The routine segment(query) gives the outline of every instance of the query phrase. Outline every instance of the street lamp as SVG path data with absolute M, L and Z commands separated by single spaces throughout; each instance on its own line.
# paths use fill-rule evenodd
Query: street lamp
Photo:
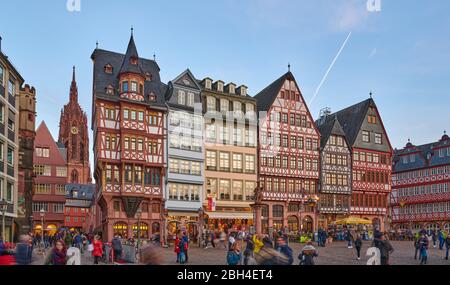
M 3 199 L 3 200 L 0 201 L 0 210 L 2 214 L 2 238 L 3 242 L 6 242 L 5 224 L 5 216 L 7 209 L 8 205 L 7 201 Z
M 41 228 L 42 232 L 41 237 L 41 243 L 43 252 L 45 252 L 44 234 L 44 222 L 45 212 L 44 208 L 41 208 L 40 212 L 41 222 Z

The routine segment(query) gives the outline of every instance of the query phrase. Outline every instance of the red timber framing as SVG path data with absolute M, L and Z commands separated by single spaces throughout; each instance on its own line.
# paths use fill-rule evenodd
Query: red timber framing
M 391 187 L 390 185 L 392 168 L 391 161 L 391 154 L 389 153 L 363 149 L 355 149 L 353 151 L 353 175 L 352 173 L 353 181 L 353 192 L 351 206 L 352 204 L 351 213 L 357 215 L 386 215 L 387 213 L 388 197 L 391 191 Z M 369 155 L 371 157 L 368 162 Z M 373 158 L 377 156 L 377 160 Z
M 161 101 L 164 91 L 159 75 L 159 67 L 155 61 L 139 58 L 132 35 L 125 55 L 98 49 L 91 55 L 94 62 L 94 82 L 93 119 L 92 126 L 94 134 L 95 177 L 97 184 L 96 204 L 99 215 L 97 222 L 97 230 L 102 232 L 104 241 L 110 241 L 115 234 L 120 234 L 124 237 L 137 237 L 137 225 L 138 221 L 137 210 L 141 208 L 141 238 L 148 239 L 153 235 L 164 236 L 164 181 L 166 165 L 165 154 L 167 131 L 165 122 L 167 109 Z
M 312 197 L 316 197 L 318 188 L 320 157 L 319 152 L 320 134 L 306 105 L 299 88 L 292 73 L 288 72 L 256 96 L 257 100 L 266 100 L 271 97 L 271 104 L 265 109 L 261 109 L 259 101 L 258 105 L 260 114 L 260 125 L 258 139 L 259 181 L 262 188 L 263 207 L 267 207 L 267 215 L 262 223 L 262 231 L 267 233 L 269 228 L 277 229 L 284 227 L 293 231 L 314 231 L 316 227 L 316 208 L 302 204 Z

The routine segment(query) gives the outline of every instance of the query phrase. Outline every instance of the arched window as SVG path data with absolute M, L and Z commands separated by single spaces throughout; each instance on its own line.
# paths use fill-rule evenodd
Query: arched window
M 292 216 L 288 217 L 288 226 L 289 232 L 298 232 L 299 230 L 299 219 L 295 216 Z
M 71 183 L 78 183 L 78 172 L 77 170 L 73 170 L 71 174 Z
M 128 238 L 128 226 L 126 223 L 122 222 L 117 222 L 113 227 L 114 235 L 118 235 L 122 238 Z
M 140 230 L 139 234 L 141 239 L 148 239 L 149 237 L 149 229 L 148 224 L 141 222 L 140 223 Z M 138 225 L 137 223 L 132 226 L 133 234 L 133 238 L 137 238 L 138 236 Z

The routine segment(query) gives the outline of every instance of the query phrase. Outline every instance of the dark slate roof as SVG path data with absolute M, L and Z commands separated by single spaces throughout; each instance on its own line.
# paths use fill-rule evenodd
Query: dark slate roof
M 345 138 L 345 133 L 343 129 L 336 116 L 332 116 L 334 117 L 327 117 L 327 119 L 324 124 L 319 125 L 319 121 L 316 121 L 316 124 L 321 135 L 321 146 L 323 149 L 326 145 L 330 136 L 331 135 L 344 136 Z
M 124 61 L 125 55 L 118 53 L 100 49 L 96 49 L 93 53 L 91 57 L 94 62 L 94 95 L 98 98 L 113 101 L 119 101 L 119 95 L 117 92 L 119 88 L 119 78 L 120 70 Z M 147 72 L 153 77 L 151 81 L 145 81 L 144 89 L 145 93 L 145 104 L 156 107 L 165 108 L 165 101 L 164 96 L 167 91 L 167 85 L 162 83 L 159 74 L 160 69 L 158 65 L 155 61 L 143 58 L 139 58 L 138 63 L 144 77 Z M 106 86 L 112 85 L 116 91 L 114 95 L 110 95 L 106 94 Z M 113 68 L 112 74 L 109 74 L 104 71 L 104 67 L 109 63 Z M 156 95 L 156 102 L 149 101 L 148 95 L 152 92 Z M 121 100 L 127 101 L 127 99 L 120 99 Z
M 268 111 L 273 104 L 282 86 L 287 79 L 295 81 L 293 74 L 289 71 L 276 80 L 256 95 L 254 97 L 257 101 L 257 105 L 258 111 Z
M 89 201 L 93 200 L 95 192 L 96 187 L 95 184 L 66 184 L 66 198 L 69 199 L 89 200 Z M 73 191 L 78 191 L 78 193 L 77 197 L 73 197 Z
M 372 98 L 366 100 L 335 113 L 330 115 L 327 120 L 334 120 L 333 116 L 336 116 L 341 124 L 342 128 L 346 135 L 347 142 L 351 146 L 353 145 L 357 137 L 362 124 L 364 121 L 369 108 L 371 105 L 375 106 L 375 103 Z
M 437 166 L 450 164 L 450 156 L 447 155 L 447 151 L 444 152 L 444 157 L 439 157 L 439 149 L 444 148 L 450 147 L 450 139 L 444 135 L 440 141 L 417 146 L 415 146 L 409 142 L 404 149 L 394 151 L 394 156 L 393 160 L 394 164 L 393 171 L 396 172 L 409 171 L 426 167 L 433 167 Z M 403 163 L 402 157 L 412 155 L 414 154 L 416 155 L 415 162 L 410 162 L 408 157 L 408 163 Z
M 67 150 L 64 144 L 65 143 L 59 142 L 55 142 L 61 155 L 66 162 L 67 160 Z
M 141 68 L 140 69 L 140 64 L 136 65 L 132 65 L 131 60 L 133 58 L 139 59 L 139 58 L 133 35 L 132 35 L 129 42 L 126 53 L 121 66 L 119 73 L 125 73 L 130 72 L 132 73 L 143 74 L 143 72 Z

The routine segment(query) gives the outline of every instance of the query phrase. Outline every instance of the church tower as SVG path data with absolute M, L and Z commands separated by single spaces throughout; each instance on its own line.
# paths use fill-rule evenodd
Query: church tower
M 68 104 L 61 111 L 59 135 L 58 142 L 64 145 L 67 151 L 67 168 L 68 182 L 84 184 L 91 183 L 91 177 L 89 161 L 89 142 L 86 113 L 82 110 L 78 102 L 78 90 L 75 75 L 75 67 L 73 67 L 73 73 L 70 91 L 70 99 Z

